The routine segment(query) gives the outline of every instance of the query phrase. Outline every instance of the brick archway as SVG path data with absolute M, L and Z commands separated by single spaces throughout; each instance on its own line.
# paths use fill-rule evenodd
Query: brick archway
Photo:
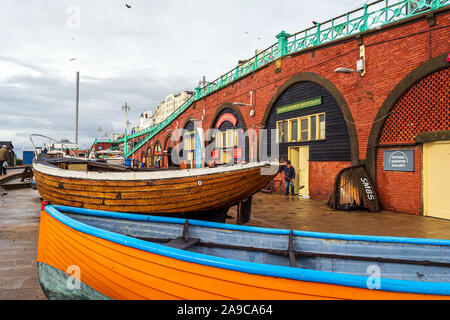
M 217 108 L 215 113 L 210 124 L 210 129 L 214 128 L 215 125 L 217 120 L 218 120 L 218 117 L 222 111 L 226 109 L 230 109 L 234 111 L 237 115 L 243 126 L 243 130 L 245 131 L 247 130 L 247 126 L 244 118 L 242 114 L 240 109 L 232 104 L 233 103 L 226 102 L 228 103 L 225 103 L 218 108 Z
M 210 124 L 210 129 L 222 130 L 239 130 L 238 137 L 238 142 L 234 149 L 238 151 L 231 157 L 235 162 L 244 161 L 249 161 L 250 153 L 250 141 L 248 136 L 247 127 L 245 120 L 240 109 L 231 103 L 228 102 L 223 104 L 218 108 L 217 108 Z M 217 146 L 213 148 L 217 152 L 215 157 L 210 160 L 220 161 L 221 156 L 219 156 L 225 148 Z M 211 133 L 206 137 L 208 145 L 212 141 Z M 223 125 L 227 126 L 224 129 Z
M 421 65 L 409 73 L 404 79 L 400 81 L 385 100 L 378 112 L 373 123 L 370 133 L 368 141 L 366 157 L 366 166 L 371 177 L 376 186 L 376 180 L 377 172 L 376 168 L 377 158 L 377 147 L 386 121 L 389 115 L 400 99 L 417 83 L 423 79 L 434 73 L 450 66 L 450 64 L 446 60 L 446 58 L 449 52 L 431 59 Z
M 327 90 L 336 101 L 346 121 L 346 126 L 349 134 L 351 155 L 352 164 L 355 165 L 359 164 L 359 148 L 356 129 L 354 123 L 353 116 L 347 103 L 344 97 L 332 82 L 319 74 L 308 72 L 304 72 L 295 75 L 290 78 L 280 86 L 276 93 L 269 102 L 261 122 L 261 128 L 265 128 L 272 109 L 280 96 L 292 85 L 299 82 L 313 82 L 320 85 Z
M 152 147 L 148 144 L 146 151 L 146 167 L 148 168 L 152 166 L 152 160 L 153 156 Z
M 163 158 L 163 164 L 162 162 L 163 167 L 168 168 L 172 166 L 173 166 L 173 164 L 171 156 L 172 149 L 175 147 L 174 144 L 175 141 L 171 138 L 173 137 L 172 133 L 170 133 L 165 137 L 164 141 L 163 150 L 163 155 L 162 160 Z

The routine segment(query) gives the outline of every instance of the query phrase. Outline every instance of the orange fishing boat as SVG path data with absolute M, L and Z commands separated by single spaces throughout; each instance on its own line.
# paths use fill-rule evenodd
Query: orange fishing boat
M 54 204 L 99 210 L 114 211 L 144 214 L 169 215 L 190 213 L 195 214 L 213 215 L 218 213 L 224 216 L 229 207 L 244 202 L 261 189 L 278 173 L 279 163 L 263 162 L 180 170 L 154 169 L 136 169 L 124 166 L 114 165 L 94 161 L 66 158 L 48 158 L 42 155 L 33 161 L 33 169 L 37 187 L 42 198 Z
M 37 259 L 39 279 L 44 292 L 51 299 L 194 299 L 201 300 L 248 299 L 252 300 L 293 299 L 450 299 L 450 240 L 422 239 L 345 235 L 252 227 L 166 217 L 130 214 L 48 205 L 41 212 L 41 219 Z

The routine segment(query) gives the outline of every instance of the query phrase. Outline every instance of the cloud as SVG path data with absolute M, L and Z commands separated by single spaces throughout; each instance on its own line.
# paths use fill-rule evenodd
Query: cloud
M 269 0 L 179 0 L 157 1 L 133 0 L 131 9 L 127 9 L 122 1 L 96 1 L 31 0 L 27 1 L 9 1 L 3 4 L 0 13 L 0 28 L 8 31 L 2 33 L 2 51 L 0 55 L 0 140 L 12 140 L 17 150 L 29 143 L 28 134 L 35 133 L 50 135 L 57 139 L 68 138 L 74 141 L 75 101 L 75 72 L 80 71 L 79 141 L 89 146 L 98 134 L 97 130 L 100 126 L 104 132 L 121 131 L 124 126 L 124 115 L 120 107 L 126 102 L 132 109 L 127 118 L 136 126 L 142 111 L 155 108 L 167 94 L 184 90 L 193 90 L 203 76 L 212 81 L 234 68 L 238 60 L 251 57 L 256 49 L 265 49 L 276 42 L 275 36 L 282 30 L 293 33 L 311 26 L 311 20 L 322 21 L 344 13 L 359 5 L 361 1 L 343 1 Z
M 21 147 L 29 143 L 29 135 L 33 133 L 48 135 L 57 139 L 68 138 L 74 141 L 75 115 L 75 99 L 76 93 L 75 78 L 71 81 L 50 73 L 44 73 L 39 76 L 31 76 L 24 73 L 9 77 L 0 83 L 0 109 L 2 113 L 0 120 L 0 128 L 12 128 L 6 134 L 8 140 L 13 140 L 15 147 Z M 163 100 L 166 94 L 176 89 L 183 90 L 192 86 L 192 82 L 185 78 L 160 79 L 157 74 L 149 72 L 139 75 L 120 74 L 115 77 L 99 78 L 88 76 L 84 79 L 81 73 L 80 78 L 79 125 L 80 142 L 89 146 L 98 134 L 97 130 L 100 126 L 104 132 L 122 132 L 124 124 L 124 115 L 120 107 L 126 102 L 133 108 L 128 117 L 137 126 L 137 120 L 141 112 L 152 108 Z

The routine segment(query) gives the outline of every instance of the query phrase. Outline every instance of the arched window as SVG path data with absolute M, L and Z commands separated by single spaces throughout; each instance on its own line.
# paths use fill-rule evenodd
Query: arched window
M 215 148 L 213 150 L 209 160 L 215 161 L 217 163 L 236 163 L 246 161 L 248 161 L 248 139 L 246 139 L 244 132 L 244 125 L 236 111 L 230 108 L 226 108 L 218 114 L 215 122 L 213 128 L 218 130 L 213 138 L 214 142 L 212 142 Z
M 160 142 L 157 140 L 155 143 L 154 149 L 153 160 L 153 166 L 156 168 L 161 168 L 162 166 L 162 150 Z
M 146 161 L 146 167 L 148 168 L 152 166 L 152 149 L 150 146 L 147 150 Z
M 195 139 L 195 125 L 193 121 L 189 121 L 185 126 L 182 138 L 180 141 L 182 143 L 183 149 L 183 155 L 182 159 L 185 160 L 188 168 L 194 168 L 195 148 L 196 144 Z

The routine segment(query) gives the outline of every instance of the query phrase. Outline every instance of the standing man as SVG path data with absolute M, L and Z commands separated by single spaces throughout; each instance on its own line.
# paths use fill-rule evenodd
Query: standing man
M 281 161 L 282 157 L 280 160 L 280 162 L 284 162 L 284 163 L 281 167 L 279 171 L 280 174 L 282 172 L 285 173 L 285 171 L 287 168 L 287 161 L 289 160 L 285 160 Z
M 286 165 L 283 171 L 284 171 L 285 177 L 285 195 L 288 196 L 289 194 L 289 189 L 290 189 L 292 197 L 295 193 L 295 189 L 294 185 L 295 179 L 295 169 L 291 166 L 291 162 L 289 159 L 287 162 L 286 160 Z
M 0 150 L 0 171 L 2 175 L 6 175 L 6 169 L 3 165 L 5 161 L 6 163 L 9 159 L 9 150 L 8 150 L 6 145 L 3 145 L 1 149 Z

